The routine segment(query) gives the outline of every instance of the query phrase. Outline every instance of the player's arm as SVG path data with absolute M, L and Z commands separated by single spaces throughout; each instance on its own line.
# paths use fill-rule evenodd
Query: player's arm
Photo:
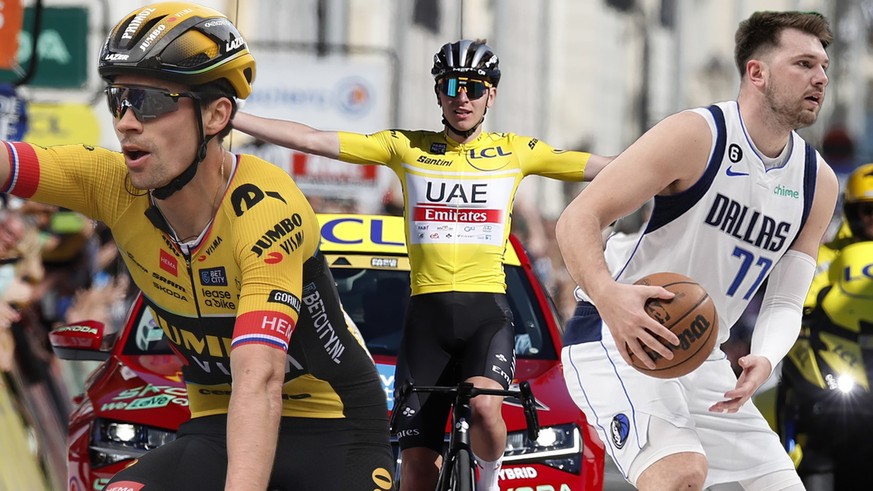
M 601 231 L 620 217 L 628 215 L 657 194 L 674 194 L 690 187 L 703 174 L 710 155 L 712 139 L 708 123 L 701 115 L 687 111 L 670 116 L 656 125 L 611 162 L 567 207 L 558 220 L 556 231 L 557 240 L 570 275 L 592 300 L 614 336 L 621 355 L 629 363 L 629 351 L 653 368 L 653 361 L 642 349 L 643 344 L 670 360 L 673 354 L 652 335 L 658 335 L 672 343 L 678 344 L 678 338 L 646 314 L 643 307 L 647 298 L 672 299 L 672 294 L 661 287 L 620 284 L 614 281 L 604 259 Z
M 242 112 L 238 112 L 233 120 L 234 128 L 264 141 L 299 151 L 335 159 L 339 157 L 340 147 L 338 133 L 334 131 L 324 131 L 316 129 L 301 123 L 291 121 L 265 118 Z
M 0 145 L 0 189 L 5 189 L 10 173 L 11 168 L 9 159 L 8 150 L 4 141 L 2 145 Z
M 566 181 L 591 181 L 608 164 L 616 157 L 612 156 L 603 156 L 587 152 L 558 150 L 549 145 L 534 138 L 514 136 L 514 152 L 518 154 L 524 174 L 528 175 L 533 174 Z
M 300 302 L 303 286 L 303 264 L 315 251 L 320 237 L 317 219 L 300 193 L 281 192 L 282 199 L 266 199 L 240 217 L 235 224 L 232 237 L 240 268 L 242 281 L 230 357 L 232 389 L 228 411 L 228 426 L 227 430 L 228 460 L 227 489 L 266 489 L 273 465 L 283 404 L 282 395 L 289 344 L 300 315 Z M 281 254 L 282 260 L 277 263 L 264 261 L 265 257 L 251 252 L 251 246 L 258 241 L 265 223 L 278 223 L 284 220 L 294 223 L 298 246 L 286 252 L 276 243 L 262 254 Z M 274 301 L 275 292 L 297 301 Z
M 615 159 L 615 156 L 603 156 L 591 153 L 588 158 L 587 162 L 584 169 L 584 174 L 583 181 L 590 181 L 596 177 L 605 166 Z
M 812 207 L 806 222 L 791 248 L 774 266 L 768 278 L 766 289 L 752 335 L 750 353 L 738 360 L 742 372 L 734 389 L 725 393 L 725 399 L 712 406 L 710 410 L 716 412 L 735 412 L 754 395 L 755 391 L 768 379 L 777 365 L 795 343 L 801 327 L 803 303 L 815 272 L 816 259 L 821 241 L 833 215 L 839 186 L 835 174 L 829 166 L 820 161 L 817 173 L 816 186 Z
M 228 413 L 227 443 L 228 447 L 228 462 L 226 489 L 241 490 L 262 490 L 267 488 L 275 456 L 282 405 L 281 391 L 284 380 L 286 353 L 275 348 L 257 344 L 247 344 L 234 349 L 231 356 L 232 392 Z

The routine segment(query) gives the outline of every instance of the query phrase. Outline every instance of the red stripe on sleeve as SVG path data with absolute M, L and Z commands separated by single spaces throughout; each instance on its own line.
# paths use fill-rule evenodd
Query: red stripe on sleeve
M 6 182 L 3 184 L 2 191 L 7 192 L 22 198 L 29 198 L 33 196 L 38 187 L 40 176 L 39 160 L 36 153 L 31 145 L 26 143 L 17 142 L 6 144 L 10 165 L 10 174 Z
M 286 350 L 295 325 L 293 318 L 285 313 L 273 311 L 250 311 L 237 317 L 235 324 L 232 342 L 232 348 L 242 344 L 252 343 L 265 344 L 281 349 Z

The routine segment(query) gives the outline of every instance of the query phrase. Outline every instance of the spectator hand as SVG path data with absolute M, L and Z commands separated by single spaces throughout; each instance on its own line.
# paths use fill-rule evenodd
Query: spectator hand
M 735 389 L 729 391 L 724 394 L 725 400 L 717 403 L 710 407 L 710 412 L 732 413 L 736 413 L 740 408 L 744 404 L 752 397 L 760 386 L 769 378 L 772 368 L 770 362 L 766 357 L 754 355 L 747 355 L 739 358 L 738 363 L 742 370 L 737 382 Z

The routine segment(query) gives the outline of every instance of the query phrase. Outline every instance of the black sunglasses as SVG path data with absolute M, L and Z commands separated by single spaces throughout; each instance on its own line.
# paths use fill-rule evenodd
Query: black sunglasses
M 132 109 L 136 118 L 140 122 L 155 119 L 163 115 L 176 111 L 179 107 L 178 103 L 180 98 L 185 97 L 199 101 L 200 97 L 196 94 L 191 92 L 185 92 L 175 93 L 156 88 L 132 86 L 123 86 L 109 85 L 105 91 L 110 112 L 117 119 L 122 118 L 128 109 Z
M 863 216 L 868 216 L 873 215 L 873 202 L 863 202 L 859 204 L 858 209 L 859 214 Z
M 439 91 L 443 94 L 449 97 L 457 97 L 462 89 L 467 95 L 468 99 L 472 100 L 476 100 L 484 96 L 492 85 L 487 81 L 462 77 L 448 77 L 439 81 L 437 85 Z

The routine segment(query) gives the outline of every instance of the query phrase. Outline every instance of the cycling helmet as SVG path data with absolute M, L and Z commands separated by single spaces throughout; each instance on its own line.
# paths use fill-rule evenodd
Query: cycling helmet
M 844 189 L 843 198 L 843 207 L 845 215 L 853 236 L 856 237 L 866 237 L 861 224 L 859 210 L 860 204 L 866 202 L 873 202 L 873 163 L 869 163 L 861 166 L 854 170 L 849 177 Z M 873 236 L 866 239 L 873 240 Z
M 183 84 L 190 87 L 225 79 L 233 89 L 237 98 L 244 99 L 251 93 L 255 72 L 255 61 L 241 35 L 232 23 L 221 13 L 199 5 L 183 2 L 163 2 L 148 5 L 130 13 L 112 29 L 100 51 L 98 69 L 100 76 L 109 82 L 118 74 L 137 74 Z
M 490 47 L 482 41 L 461 40 L 456 42 L 445 44 L 434 56 L 434 62 L 431 72 L 437 81 L 448 75 L 463 75 L 483 77 L 495 86 L 499 83 L 501 74 L 498 66 L 499 62 L 498 57 Z

